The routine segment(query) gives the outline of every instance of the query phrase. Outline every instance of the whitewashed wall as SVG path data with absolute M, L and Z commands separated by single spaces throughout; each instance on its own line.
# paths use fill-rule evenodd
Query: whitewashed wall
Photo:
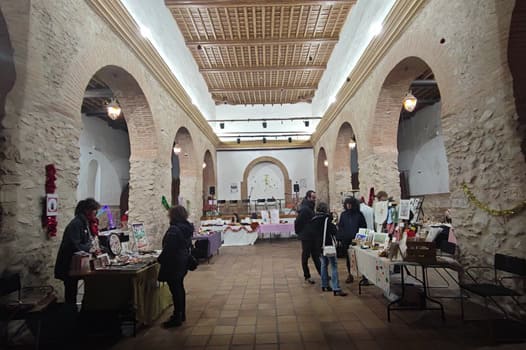
M 448 165 L 440 121 L 441 104 L 437 103 L 419 111 L 411 118 L 400 123 L 398 131 L 398 143 L 399 157 L 398 162 L 400 171 L 409 171 L 409 187 L 411 195 L 420 195 L 444 193 L 449 193 L 449 182 Z
M 233 199 L 241 199 L 241 189 L 240 184 L 243 180 L 243 176 L 245 169 L 249 163 L 255 159 L 263 156 L 274 157 L 283 163 L 287 169 L 291 180 L 293 184 L 297 181 L 300 186 L 300 196 L 304 196 L 306 191 L 314 188 L 314 170 L 313 149 L 297 149 L 293 150 L 258 150 L 236 151 L 217 151 L 217 194 L 216 198 L 228 200 Z M 256 194 L 261 192 L 263 196 L 263 188 L 258 187 L 253 190 L 252 198 L 257 199 Z M 237 192 L 231 189 L 231 185 L 237 185 Z M 252 173 L 261 171 L 255 166 Z M 292 188 L 285 190 L 286 193 L 292 193 Z M 263 169 L 268 173 L 272 168 Z M 249 175 L 249 184 L 250 182 L 250 173 Z M 248 189 L 250 192 L 250 184 Z M 268 195 L 264 194 L 265 198 Z
M 130 152 L 130 147 L 128 135 L 125 131 L 110 128 L 106 122 L 98 118 L 82 116 L 83 128 L 80 139 L 80 167 L 79 184 L 77 190 L 77 199 L 79 200 L 88 197 L 93 197 L 103 205 L 120 205 L 120 196 L 123 188 L 129 180 L 129 172 L 130 166 L 129 162 Z

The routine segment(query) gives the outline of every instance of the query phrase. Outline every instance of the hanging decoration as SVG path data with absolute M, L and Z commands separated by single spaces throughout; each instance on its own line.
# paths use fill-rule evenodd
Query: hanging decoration
M 463 190 L 466 196 L 472 204 L 473 204 L 477 207 L 483 210 L 493 216 L 499 216 L 503 217 L 516 215 L 526 209 L 526 200 L 524 200 L 519 204 L 512 208 L 508 209 L 501 210 L 491 209 L 488 205 L 483 203 L 479 200 L 476 197 L 470 190 L 465 182 L 463 182 L 462 185 Z
M 370 207 L 372 207 L 374 201 L 375 195 L 374 187 L 371 187 L 369 193 L 369 198 L 367 204 Z
M 162 199 L 162 203 L 163 207 L 167 210 L 169 210 L 171 207 L 167 200 L 165 196 L 163 194 Z
M 47 229 L 47 233 L 49 238 L 56 236 L 57 232 L 57 225 L 58 223 L 56 218 L 58 213 L 58 197 L 55 193 L 56 189 L 56 169 L 54 164 L 49 164 L 45 166 L 46 174 L 46 180 L 45 184 L 46 196 L 46 216 L 44 221 L 44 225 Z

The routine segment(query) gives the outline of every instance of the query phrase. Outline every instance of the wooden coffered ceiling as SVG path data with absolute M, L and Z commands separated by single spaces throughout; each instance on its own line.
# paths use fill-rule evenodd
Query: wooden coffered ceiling
M 356 0 L 316 1 L 312 0 L 266 1 L 222 0 L 165 0 L 165 4 L 170 10 L 184 37 L 186 44 L 196 61 L 216 104 L 278 104 L 304 102 L 311 102 L 346 19 Z

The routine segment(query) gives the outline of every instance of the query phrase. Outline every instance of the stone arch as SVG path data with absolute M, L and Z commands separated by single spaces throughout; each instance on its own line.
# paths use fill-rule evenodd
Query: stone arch
M 376 190 L 384 190 L 391 196 L 399 199 L 401 194 L 400 183 L 400 176 L 398 168 L 398 133 L 403 99 L 411 87 L 412 82 L 417 79 L 425 72 L 429 71 L 433 72 L 429 65 L 420 58 L 412 56 L 400 60 L 390 71 L 384 80 L 378 97 L 373 117 L 371 130 L 368 136 L 372 148 L 373 156 L 377 164 L 364 182 L 368 184 L 367 188 L 374 186 Z M 446 152 L 443 141 L 442 146 Z
M 356 136 L 350 123 L 346 121 L 342 123 L 339 129 L 336 140 L 332 164 L 331 168 L 334 173 L 333 183 L 334 187 L 334 192 L 344 196 L 348 195 L 351 189 L 359 189 L 358 172 L 358 164 L 356 140 Z M 350 144 L 351 139 L 355 143 L 351 148 Z
M 284 178 L 285 198 L 285 207 L 292 205 L 292 182 L 289 175 L 288 171 L 285 165 L 279 160 L 273 157 L 266 156 L 262 156 L 251 161 L 246 167 L 243 174 L 243 180 L 241 183 L 241 199 L 248 199 L 248 177 L 252 169 L 258 164 L 268 162 L 273 164 L 280 168 Z
M 318 152 L 317 160 L 316 173 L 316 187 L 317 197 L 319 202 L 324 202 L 330 205 L 329 184 L 329 167 L 332 164 L 329 164 L 327 155 L 325 150 L 322 146 Z
M 189 213 L 200 206 L 201 203 L 191 203 L 190 199 L 193 197 L 197 190 L 197 185 L 201 179 L 201 162 L 198 162 L 193 139 L 189 131 L 186 127 L 180 127 L 177 131 L 174 140 L 174 145 L 178 144 L 181 150 L 179 154 L 175 154 L 172 150 L 172 164 L 178 164 L 179 172 L 178 182 L 176 178 L 172 178 L 172 183 L 176 188 L 172 187 L 172 204 L 179 204 L 185 206 Z M 182 197 L 184 201 L 183 203 L 179 203 L 178 198 Z M 177 188 L 177 182 L 179 184 L 179 188 Z
M 210 150 L 206 150 L 203 159 L 202 182 L 202 188 L 203 208 L 205 208 L 208 203 L 208 197 L 215 197 L 210 193 L 210 189 L 213 185 L 214 189 L 217 185 L 216 182 L 216 178 L 214 162 L 212 155 Z

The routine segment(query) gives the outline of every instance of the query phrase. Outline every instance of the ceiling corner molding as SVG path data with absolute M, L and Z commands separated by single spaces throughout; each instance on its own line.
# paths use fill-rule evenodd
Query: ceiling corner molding
M 311 142 L 314 144 L 319 141 L 322 135 L 327 131 L 329 127 L 347 103 L 358 90 L 364 82 L 384 57 L 388 51 L 406 29 L 419 11 L 425 4 L 428 0 L 397 0 L 384 21 L 383 34 L 373 39 L 369 44 L 349 76 L 350 80 L 340 90 L 337 95 L 337 101 L 330 106 L 321 120 L 311 138 Z
M 153 45 L 141 36 L 139 27 L 137 23 L 120 0 L 85 0 L 88 4 L 129 47 L 144 64 L 158 81 L 168 92 L 201 131 L 216 148 L 221 142 L 204 117 L 193 103 L 187 93 Z

